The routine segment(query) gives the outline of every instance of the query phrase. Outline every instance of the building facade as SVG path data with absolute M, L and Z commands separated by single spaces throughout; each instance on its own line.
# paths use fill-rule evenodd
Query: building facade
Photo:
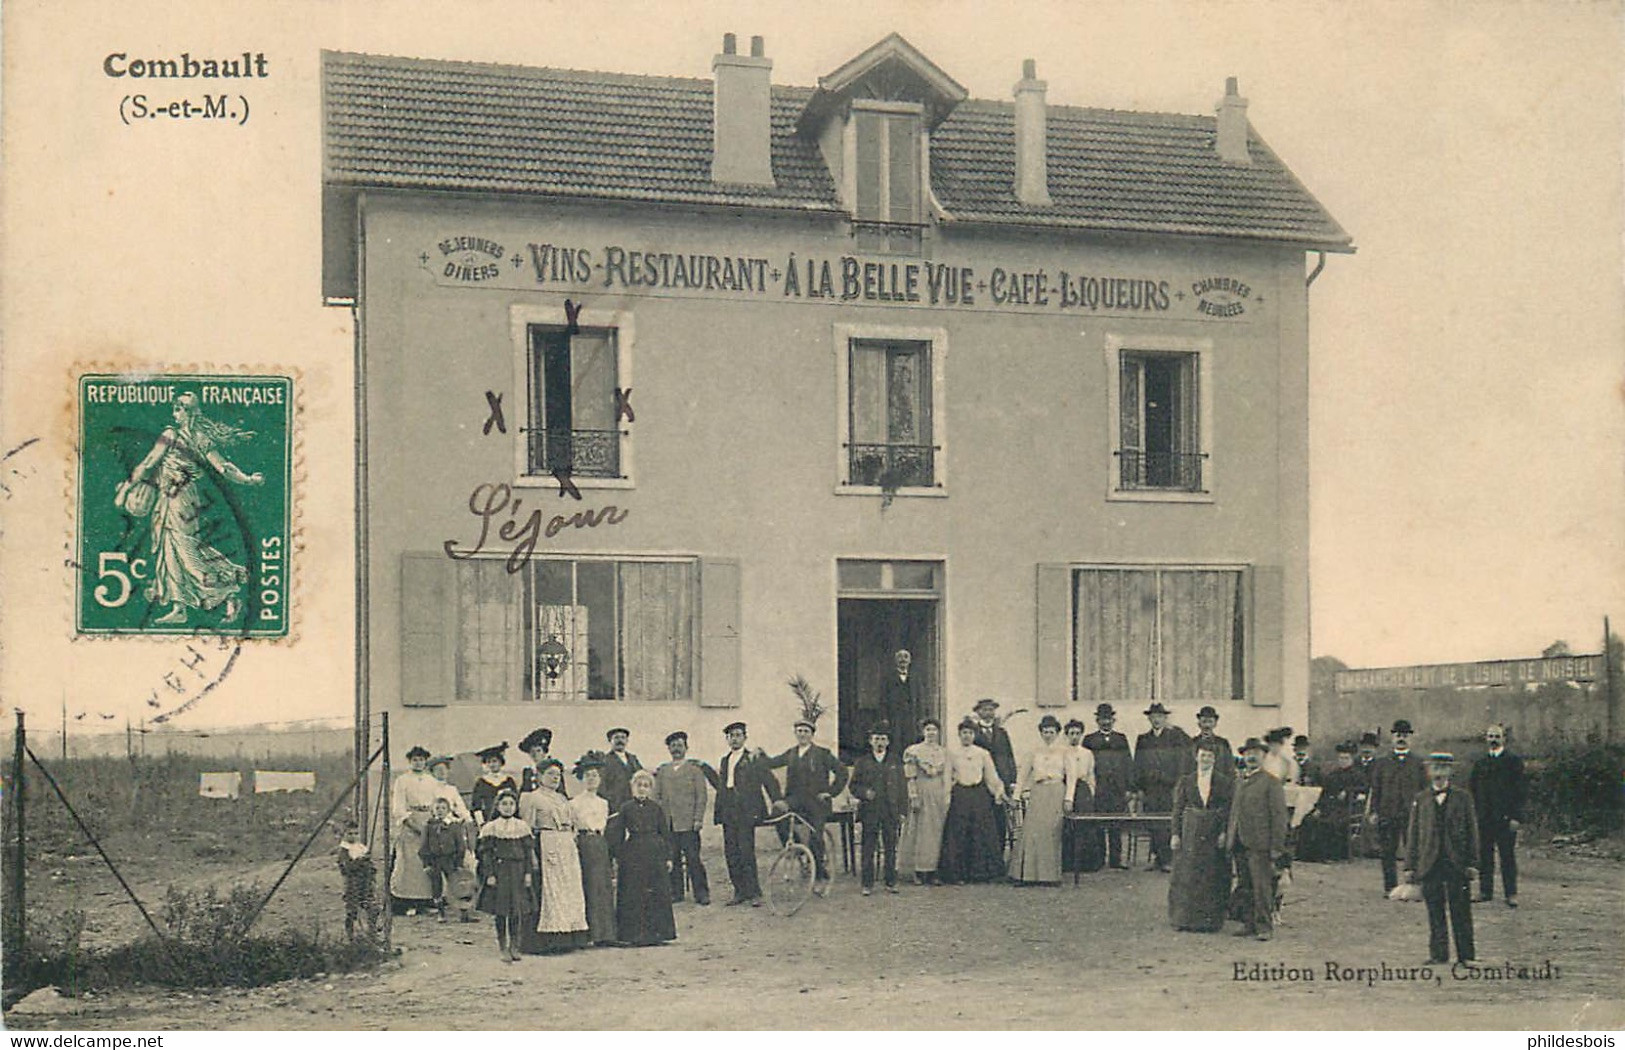
M 702 755 L 720 749 L 724 724 L 743 718 L 764 747 L 787 743 L 799 707 L 786 682 L 801 675 L 825 698 L 819 738 L 856 746 L 902 648 L 911 651 L 912 713 L 956 719 L 981 695 L 1000 699 L 1021 748 L 1045 711 L 1086 721 L 1107 701 L 1132 731 L 1148 701 L 1160 700 L 1187 726 L 1203 703 L 1217 707 L 1231 736 L 1308 717 L 1308 255 L 1351 251 L 1350 239 L 1252 130 L 1233 81 L 1212 117 L 1130 113 L 1052 105 L 1029 63 L 1008 101 L 980 101 L 895 34 L 806 89 L 775 85 L 759 37 L 744 55 L 728 39 L 708 81 L 327 53 L 325 57 L 325 294 L 354 309 L 357 329 L 360 713 L 390 710 L 395 741 L 461 751 L 550 726 L 557 754 L 575 756 L 621 724 L 648 756 L 671 729 L 687 729 Z

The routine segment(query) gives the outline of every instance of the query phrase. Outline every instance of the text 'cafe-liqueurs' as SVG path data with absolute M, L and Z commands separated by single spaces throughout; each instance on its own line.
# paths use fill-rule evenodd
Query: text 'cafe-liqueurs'
M 776 85 L 760 38 L 743 54 L 729 35 L 706 80 L 340 53 L 324 54 L 324 277 L 327 300 L 355 311 L 359 386 L 359 716 L 390 710 L 396 742 L 463 752 L 549 725 L 561 756 L 603 745 L 604 729 L 624 724 L 649 760 L 669 730 L 687 729 L 699 754 L 721 753 L 723 725 L 742 718 L 763 747 L 786 746 L 799 706 L 786 681 L 803 676 L 824 698 L 819 738 L 851 753 L 882 714 L 905 745 L 923 716 L 957 719 L 979 695 L 1001 698 L 1019 751 L 1031 746 L 1042 713 L 1085 719 L 1109 702 L 1131 732 L 1152 700 L 1187 725 L 1210 703 L 1232 737 L 1308 717 L 1308 295 L 1330 252 L 1352 252 L 1351 240 L 1252 128 L 1234 80 L 1207 116 L 1120 112 L 1054 104 L 1030 61 L 1006 99 L 980 100 L 895 33 L 806 87 Z

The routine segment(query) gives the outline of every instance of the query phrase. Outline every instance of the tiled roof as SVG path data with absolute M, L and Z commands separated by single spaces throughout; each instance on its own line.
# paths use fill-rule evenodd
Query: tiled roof
M 795 123 L 812 89 L 773 86 L 771 111 L 774 187 L 719 185 L 710 180 L 713 98 L 711 81 L 331 53 L 324 55 L 325 179 L 332 186 L 470 191 L 843 212 L 838 193 L 815 143 L 796 134 Z M 1014 198 L 1013 104 L 971 99 L 960 104 L 932 133 L 931 174 L 935 195 L 951 221 L 1265 239 L 1347 251 L 1351 239 L 1254 132 L 1251 166 L 1225 165 L 1214 152 L 1214 118 L 1050 106 L 1048 128 L 1050 206 L 1023 205 Z

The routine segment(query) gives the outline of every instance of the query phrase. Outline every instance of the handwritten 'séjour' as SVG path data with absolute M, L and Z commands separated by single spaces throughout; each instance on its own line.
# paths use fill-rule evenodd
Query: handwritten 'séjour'
M 587 528 L 621 523 L 631 512 L 609 505 L 598 511 L 588 510 L 567 516 L 555 515 L 543 526 L 544 513 L 534 508 L 523 520 L 519 516 L 522 500 L 512 498 L 512 488 L 507 484 L 481 483 L 474 488 L 469 499 L 469 512 L 481 520 L 479 536 L 472 546 L 460 548 L 456 541 L 446 540 L 443 545 L 446 555 L 454 559 L 469 559 L 484 553 L 495 521 L 496 538 L 501 542 L 514 544 L 506 560 L 507 571 L 514 574 L 527 563 L 541 534 L 551 538 L 566 527 Z

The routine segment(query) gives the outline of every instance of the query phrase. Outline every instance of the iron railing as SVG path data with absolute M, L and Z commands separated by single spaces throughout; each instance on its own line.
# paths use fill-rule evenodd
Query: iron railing
M 583 477 L 620 477 L 620 431 L 615 429 L 603 430 L 570 430 L 536 429 L 528 432 L 529 452 L 529 472 L 533 474 L 548 474 L 561 470 Z
M 1179 453 L 1149 452 L 1141 450 L 1119 450 L 1114 453 L 1118 460 L 1119 488 L 1124 491 L 1166 491 L 1205 492 L 1204 481 L 1205 453 Z
M 849 484 L 876 486 L 891 489 L 906 487 L 928 487 L 934 485 L 934 458 L 935 446 L 891 443 L 849 444 Z

